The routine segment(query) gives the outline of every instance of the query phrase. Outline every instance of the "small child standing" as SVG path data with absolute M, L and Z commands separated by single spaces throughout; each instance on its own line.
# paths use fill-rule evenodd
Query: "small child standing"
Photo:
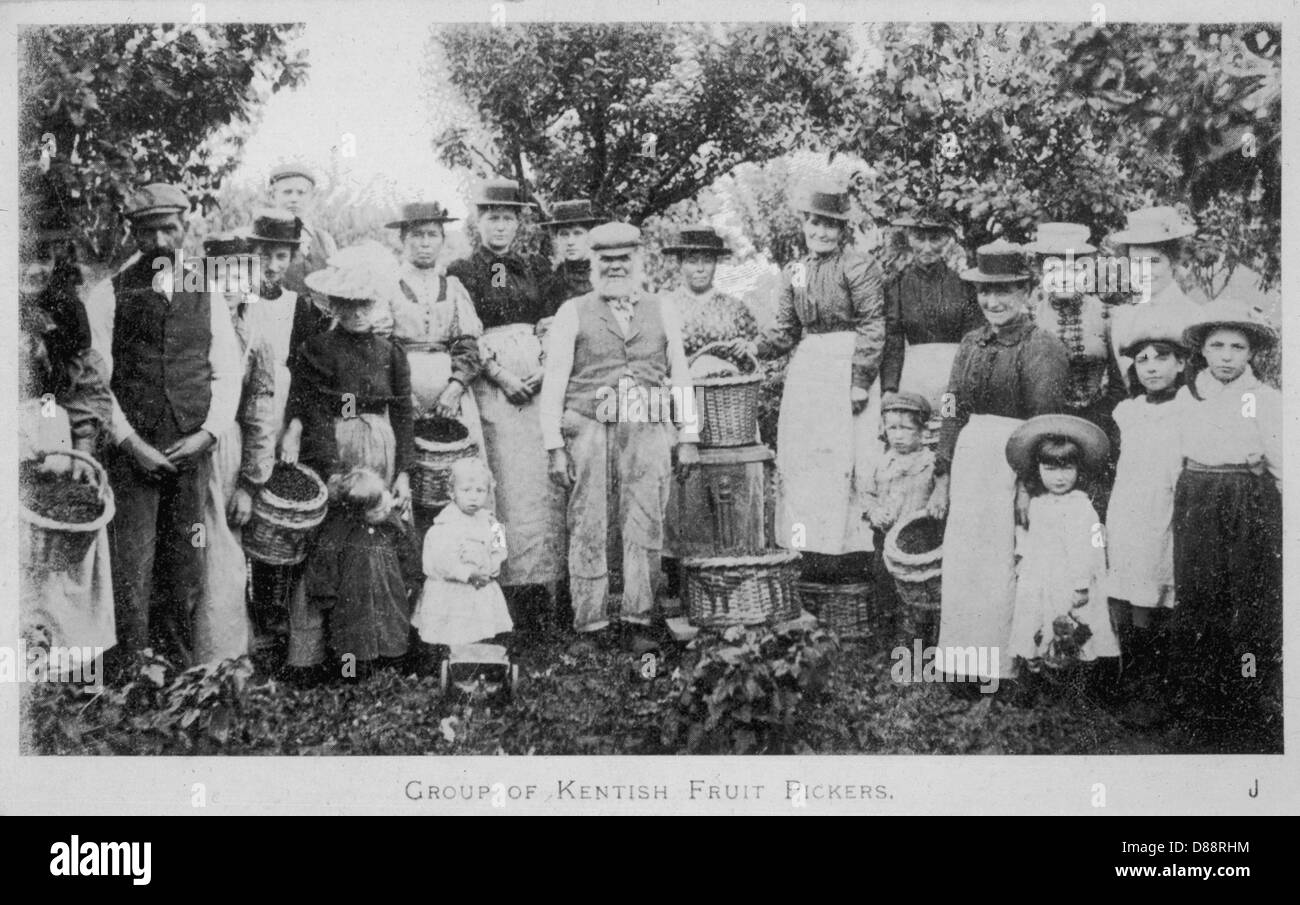
M 1081 418 L 1067 415 L 1042 415 L 1030 419 L 1014 431 L 1006 446 L 1007 460 L 1030 491 L 1027 530 L 1018 533 L 1017 551 L 1020 556 L 1015 605 L 1008 648 L 1018 667 L 1035 673 L 1119 655 L 1118 643 L 1111 626 L 1103 585 L 1106 570 L 1104 530 L 1090 500 L 1078 486 L 1081 477 L 1106 465 L 1110 444 L 1101 429 Z
M 1116 338 L 1123 356 L 1133 360 L 1127 380 L 1136 395 L 1119 403 L 1112 414 L 1120 432 L 1121 451 L 1106 516 L 1109 559 L 1107 593 L 1123 656 L 1121 677 L 1126 694 L 1145 683 L 1158 681 L 1167 659 L 1160 649 L 1164 623 L 1175 604 L 1173 553 L 1174 492 L 1182 465 L 1176 396 L 1183 383 L 1183 370 L 1189 355 L 1182 336 L 1188 323 L 1181 310 L 1151 305 L 1140 307 L 1126 323 L 1126 334 Z
M 866 507 L 863 517 L 872 527 L 875 552 L 873 566 L 875 593 L 882 612 L 897 615 L 904 640 L 920 638 L 925 646 L 932 646 L 937 639 L 938 611 L 903 609 L 892 576 L 886 569 L 883 557 L 885 535 L 902 517 L 926 508 L 934 486 L 935 454 L 922 443 L 925 426 L 930 418 L 931 408 L 927 399 L 920 394 L 904 391 L 885 394 L 882 401 L 883 434 L 888 450 L 869 474 L 863 497 Z
M 303 581 L 310 606 L 327 614 L 329 645 L 338 659 L 343 678 L 364 679 L 375 665 L 390 665 L 407 654 L 410 626 L 409 601 L 420 578 L 413 531 L 400 519 L 395 501 L 383 478 L 371 469 L 358 467 L 329 479 L 330 507 L 314 547 L 308 557 Z
M 411 622 L 424 643 L 452 646 L 481 642 L 514 630 L 503 593 L 496 580 L 507 555 L 504 527 L 485 508 L 491 488 L 491 474 L 480 459 L 460 459 L 452 465 L 451 502 L 437 517 L 424 539 L 423 564 L 426 582 Z

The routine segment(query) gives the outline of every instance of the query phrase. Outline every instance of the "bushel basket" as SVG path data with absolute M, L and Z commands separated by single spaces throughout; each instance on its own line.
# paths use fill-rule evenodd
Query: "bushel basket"
M 727 376 L 693 378 L 699 418 L 699 442 L 702 447 L 727 447 L 751 445 L 756 443 L 760 389 L 763 378 L 757 359 L 747 355 L 749 373 Z M 700 349 L 691 359 L 692 363 L 723 343 L 712 343 Z
M 308 477 L 318 489 L 315 495 L 305 500 L 292 500 L 281 497 L 265 486 L 254 499 L 250 521 L 242 531 L 242 544 L 249 556 L 261 562 L 273 565 L 299 564 L 306 556 L 308 543 L 313 530 L 320 524 L 326 514 L 328 495 L 326 485 L 314 471 L 300 464 L 290 466 Z
M 943 523 L 921 510 L 900 519 L 886 535 L 883 556 L 886 568 L 893 577 L 898 594 L 904 604 L 921 610 L 938 610 L 940 606 L 940 592 L 942 577 L 942 555 Z
M 104 467 L 90 455 L 70 448 L 37 452 L 33 458 L 42 459 L 48 455 L 62 455 L 88 462 L 93 468 L 103 508 L 98 517 L 89 522 L 71 523 L 56 520 L 40 514 L 20 504 L 20 515 L 28 535 L 30 561 L 54 571 L 65 571 L 83 560 L 94 542 L 98 532 L 112 520 L 115 512 L 114 498 Z
M 415 506 L 427 509 L 436 509 L 445 506 L 450 500 L 450 479 L 452 466 L 459 459 L 474 458 L 479 455 L 478 445 L 469 437 L 467 429 L 457 421 L 446 419 L 430 419 L 417 422 L 415 439 L 416 461 L 411 475 L 412 495 Z M 458 435 L 456 439 L 443 442 L 422 437 L 419 433 L 421 427 L 435 424 L 447 431 Z
M 871 582 L 826 583 L 802 580 L 796 584 L 798 598 L 803 609 L 816 616 L 822 626 L 845 637 L 867 637 L 881 633 L 881 614 L 877 612 L 875 596 Z
M 794 591 L 800 556 L 797 552 L 772 551 L 745 555 L 714 557 L 689 557 L 682 560 L 682 591 L 690 622 L 696 626 L 713 627 L 787 621 L 799 617 L 799 608 Z

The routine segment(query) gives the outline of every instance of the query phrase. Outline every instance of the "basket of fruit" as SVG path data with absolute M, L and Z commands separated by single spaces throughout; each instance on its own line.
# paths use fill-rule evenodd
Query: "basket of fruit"
M 242 543 L 249 556 L 261 562 L 273 565 L 297 564 L 305 558 L 311 533 L 321 522 L 326 514 L 328 494 L 326 485 L 314 471 L 300 464 L 278 463 L 273 470 L 270 479 L 254 499 L 251 517 L 242 534 Z
M 30 561 L 40 563 L 54 571 L 64 571 L 84 559 L 99 531 L 112 520 L 115 510 L 114 499 L 105 470 L 92 456 L 75 450 L 55 450 L 36 454 L 36 460 L 24 462 L 20 470 L 20 517 L 26 528 Z M 38 462 L 49 455 L 60 455 L 86 462 L 92 467 L 95 477 L 94 485 L 75 481 L 70 474 L 48 474 L 39 470 Z
M 725 351 L 725 343 L 710 343 L 699 350 L 691 359 L 691 373 L 698 404 L 700 445 L 704 447 L 729 447 L 751 445 L 756 442 L 760 391 L 763 378 L 757 359 L 747 354 L 741 366 L 713 353 Z
M 459 459 L 477 457 L 479 453 L 478 445 L 470 438 L 467 428 L 456 420 L 439 417 L 418 419 L 414 425 L 414 439 L 416 450 L 416 462 L 412 474 L 412 495 L 415 505 L 427 509 L 436 509 L 446 505 L 450 499 L 449 483 L 452 465 Z
M 800 555 L 792 551 L 764 551 L 753 554 L 717 557 L 688 557 L 682 560 L 682 591 L 691 624 L 703 627 L 714 627 L 787 621 L 799 617 L 799 608 L 794 591 Z

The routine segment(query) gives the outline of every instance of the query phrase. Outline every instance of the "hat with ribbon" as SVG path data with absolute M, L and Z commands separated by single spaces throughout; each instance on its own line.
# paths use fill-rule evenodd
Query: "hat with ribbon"
M 956 233 L 956 222 L 946 209 L 934 203 L 927 203 L 914 208 L 891 221 L 891 226 L 924 229 L 945 229 Z
M 247 253 L 248 249 L 246 241 L 242 236 L 232 232 L 215 233 L 203 238 L 203 252 L 206 257 L 222 257 L 233 256 Z
M 524 201 L 519 183 L 515 180 L 504 178 L 494 178 L 486 180 L 480 184 L 475 194 L 474 203 L 476 207 L 515 207 L 522 208 L 533 207 L 531 203 Z
M 1185 221 L 1175 208 L 1168 206 L 1159 206 L 1135 211 L 1126 214 L 1126 228 L 1111 234 L 1109 238 L 1112 243 L 1126 245 L 1148 245 L 1171 241 L 1193 235 L 1196 231 L 1195 225 Z
M 447 211 L 438 202 L 412 202 L 402 206 L 399 216 L 392 221 L 385 224 L 386 228 L 400 228 L 420 223 L 435 222 L 440 223 L 453 222 L 459 219 L 448 215 Z
M 1023 247 L 1027 252 L 1043 255 L 1062 255 L 1072 252 L 1075 256 L 1095 253 L 1098 249 L 1089 243 L 1090 231 L 1086 224 L 1063 222 L 1038 223 L 1034 241 Z
M 814 184 L 808 189 L 805 201 L 795 208 L 801 212 L 843 221 L 849 221 L 851 208 L 849 192 L 838 184 L 827 181 Z
M 1006 444 L 1005 453 L 1008 462 L 1017 473 L 1022 474 L 1034 467 L 1034 457 L 1040 443 L 1046 439 L 1067 439 L 1077 444 L 1082 454 L 1084 467 L 1091 471 L 1098 471 L 1105 463 L 1110 453 L 1110 444 L 1105 432 L 1091 422 L 1076 416 L 1061 414 L 1050 414 L 1032 417 L 1017 428 L 1011 435 Z
M 269 172 L 268 185 L 273 185 L 280 180 L 293 177 L 300 177 L 306 179 L 315 187 L 317 183 L 316 177 L 310 168 L 300 162 L 287 163 L 276 166 Z
M 603 219 L 596 215 L 589 200 L 585 199 L 574 199 L 555 202 L 551 209 L 551 219 L 540 224 L 547 227 L 556 228 L 567 226 L 590 226 L 601 223 Z
M 1191 321 L 1182 307 L 1147 303 L 1125 307 L 1132 312 L 1125 318 L 1112 320 L 1115 343 L 1121 355 L 1131 358 L 1146 345 L 1153 343 L 1163 343 L 1187 352 L 1185 332 Z
M 328 299 L 328 307 L 332 310 L 341 305 L 363 305 L 378 301 L 385 296 L 385 288 L 395 283 L 396 262 L 388 249 L 372 240 L 337 251 L 330 259 L 328 266 L 307 275 L 304 280 L 311 290 Z
M 722 238 L 711 225 L 694 225 L 678 230 L 672 243 L 664 246 L 661 250 L 663 254 L 681 254 L 698 251 L 707 252 L 719 257 L 731 254 Z
M 960 278 L 966 281 L 981 283 L 1018 283 L 1033 279 L 1026 265 L 1022 246 L 999 239 L 992 243 L 979 247 L 976 252 L 977 266 L 962 271 Z
M 1199 350 L 1211 332 L 1219 327 L 1241 331 L 1249 337 L 1253 351 L 1274 346 L 1277 341 L 1277 333 L 1260 308 L 1240 299 L 1220 297 L 1202 307 L 1199 315 L 1184 331 L 1184 343 L 1194 351 Z
M 302 220 L 287 210 L 275 209 L 263 209 L 255 213 L 252 225 L 244 234 L 245 241 L 249 243 L 275 243 L 296 247 L 301 244 L 303 225 Z
M 611 257 L 629 254 L 641 245 L 641 234 L 638 228 L 630 224 L 618 222 L 608 222 L 595 227 L 588 235 L 588 243 L 591 251 L 601 257 Z
M 133 220 L 156 216 L 187 213 L 191 207 L 190 200 L 181 189 L 174 185 L 163 183 L 152 183 L 139 189 L 128 199 L 126 207 L 126 216 Z

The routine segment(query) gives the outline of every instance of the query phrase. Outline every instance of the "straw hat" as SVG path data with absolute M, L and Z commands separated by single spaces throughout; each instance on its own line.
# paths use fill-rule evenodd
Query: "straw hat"
M 850 203 L 849 192 L 834 183 L 822 182 L 814 185 L 809 189 L 806 201 L 796 207 L 798 211 L 847 222 L 850 218 Z
M 1196 226 L 1184 220 L 1175 208 L 1168 206 L 1159 206 L 1131 212 L 1126 215 L 1126 229 L 1110 234 L 1111 243 L 1125 245 L 1149 245 L 1167 242 L 1193 235 L 1196 231 Z
M 340 250 L 331 257 L 328 266 L 307 275 L 304 281 L 310 289 L 327 299 L 331 308 L 341 304 L 368 304 L 381 299 L 395 272 L 395 262 L 390 251 L 372 240 Z
M 1205 305 L 1196 319 L 1184 330 L 1184 342 L 1194 352 L 1200 349 L 1209 333 L 1220 327 L 1238 330 L 1248 335 L 1254 351 L 1273 346 L 1277 341 L 1277 334 L 1260 308 L 1234 298 L 1220 298 Z
M 956 223 L 947 210 L 936 203 L 928 203 L 915 208 L 891 222 L 891 226 L 930 229 L 945 229 L 956 233 Z
M 602 222 L 602 218 L 596 215 L 589 200 L 585 199 L 575 199 L 555 202 L 551 210 L 552 219 L 544 222 L 540 225 L 557 229 L 566 226 L 591 226 Z
M 1016 283 L 1030 281 L 1033 277 L 1027 268 L 1023 250 L 1021 246 L 1000 239 L 976 249 L 977 267 L 961 271 L 960 278 L 966 281 L 981 283 Z
M 1040 442 L 1047 438 L 1064 438 L 1074 442 L 1080 447 L 1084 467 L 1092 471 L 1097 471 L 1104 465 L 1109 455 L 1110 449 L 1108 438 L 1100 428 L 1085 419 L 1066 414 L 1050 414 L 1033 417 L 1017 428 L 1008 439 L 1005 452 L 1007 461 L 1016 472 L 1022 474 L 1032 468 L 1035 453 Z
M 524 208 L 533 207 L 531 203 L 524 201 L 519 183 L 514 180 L 503 178 L 494 178 L 485 181 L 479 186 L 475 196 L 474 203 L 476 207 L 511 207 Z
M 1084 224 L 1064 222 L 1050 222 L 1038 224 L 1034 241 L 1024 247 L 1026 251 L 1036 254 L 1051 255 L 1062 255 L 1071 252 L 1075 255 L 1095 253 L 1098 249 L 1089 243 L 1090 229 Z
M 397 228 L 420 223 L 435 222 L 440 223 L 453 222 L 459 219 L 449 216 L 446 210 L 437 202 L 412 202 L 402 206 L 399 216 L 392 221 L 385 224 L 386 228 Z
M 712 226 L 704 225 L 696 225 L 680 229 L 677 233 L 674 242 L 662 248 L 662 253 L 667 254 L 675 253 L 680 254 L 693 251 L 702 251 L 711 253 L 716 257 L 727 256 L 731 254 L 722 238 Z
M 1130 358 L 1145 345 L 1155 342 L 1165 343 L 1186 351 L 1185 331 L 1191 321 L 1181 306 L 1139 304 L 1131 307 L 1131 314 L 1121 320 L 1112 321 L 1115 343 L 1121 354 Z
M 259 211 L 255 215 L 251 229 L 245 233 L 244 237 L 248 243 L 260 242 L 281 244 L 296 247 L 300 246 L 303 226 L 301 219 L 288 211 L 268 209 Z

